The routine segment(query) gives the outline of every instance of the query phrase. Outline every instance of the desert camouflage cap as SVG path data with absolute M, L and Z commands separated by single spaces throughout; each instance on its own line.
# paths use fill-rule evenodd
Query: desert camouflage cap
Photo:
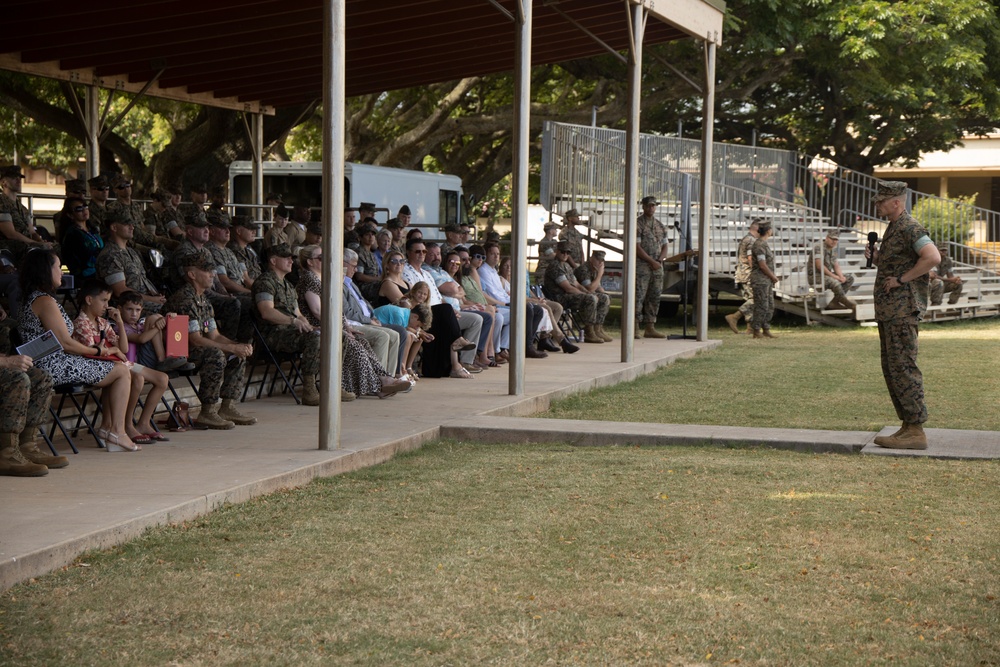
M 271 247 L 268 254 L 269 257 L 292 257 L 293 255 L 292 251 L 289 245 L 284 243 L 280 243 Z
M 256 231 L 258 226 L 256 221 L 252 220 L 250 216 L 244 215 L 235 215 L 232 219 L 232 227 L 241 227 Z
M 876 203 L 900 196 L 905 194 L 908 186 L 905 182 L 897 181 L 878 181 L 877 192 L 872 202 Z
M 835 240 L 839 239 L 840 233 L 839 229 L 834 228 L 828 231 L 826 235 L 827 237 Z
M 224 229 L 232 227 L 229 218 L 223 211 L 216 209 L 210 209 L 205 212 L 205 216 L 210 226 Z
M 642 198 L 641 203 L 642 206 L 653 205 L 658 205 L 659 203 L 655 196 L 647 196 Z

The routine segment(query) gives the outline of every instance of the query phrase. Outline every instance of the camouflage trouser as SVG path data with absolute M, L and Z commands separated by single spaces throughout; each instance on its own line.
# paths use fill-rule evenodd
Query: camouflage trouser
M 744 302 L 738 309 L 741 314 L 745 317 L 748 324 L 752 321 L 752 315 L 754 308 L 754 295 L 752 285 L 749 283 L 738 283 Z
M 902 317 L 878 323 L 882 371 L 898 418 L 904 422 L 912 424 L 921 424 L 927 421 L 927 410 L 925 404 L 921 373 L 916 363 L 918 348 L 918 326 L 916 317 Z
M 751 325 L 753 330 L 758 331 L 762 329 L 769 329 L 771 320 L 774 312 L 774 291 L 773 286 L 769 280 L 766 283 L 752 282 L 753 298 L 753 310 L 751 318 Z
M 0 433 L 20 433 L 27 428 L 35 428 L 46 420 L 51 399 L 53 384 L 51 376 L 43 370 L 33 367 L 24 372 L 8 368 L 0 368 L 0 387 L 4 388 L 0 396 Z
M 198 393 L 199 400 L 204 404 L 215 404 L 220 398 L 231 399 L 239 399 L 244 381 L 246 369 L 246 360 L 234 356 L 231 360 L 225 352 L 216 348 L 190 346 L 188 360 L 197 365 L 200 378 Z
M 293 325 L 282 325 L 278 326 L 269 326 L 261 332 L 271 352 L 292 353 L 301 353 L 301 371 L 303 375 L 318 375 L 320 370 L 320 337 L 318 330 L 313 333 L 302 333 Z
M 213 309 L 220 333 L 230 339 L 239 342 L 249 342 L 252 338 L 252 325 L 253 301 L 251 295 L 224 295 L 210 291 L 208 297 Z
M 941 305 L 944 293 L 950 293 L 949 304 L 955 304 L 963 293 L 964 287 L 963 283 L 954 283 L 946 282 L 940 279 L 935 279 L 930 281 L 930 299 L 931 305 Z
M 664 275 L 662 269 L 654 270 L 647 263 L 639 261 L 636 267 L 635 292 L 636 314 L 638 323 L 655 324 L 658 315 Z
M 835 299 L 846 298 L 846 293 L 854 285 L 854 276 L 848 275 L 844 283 L 839 282 L 839 280 L 825 275 L 824 282 L 825 289 L 830 290 L 833 294 Z
M 558 296 L 558 301 L 562 306 L 574 310 L 581 323 L 586 325 L 603 324 L 609 309 L 610 301 L 608 295 L 604 293 L 591 293 L 589 294 L 564 294 Z

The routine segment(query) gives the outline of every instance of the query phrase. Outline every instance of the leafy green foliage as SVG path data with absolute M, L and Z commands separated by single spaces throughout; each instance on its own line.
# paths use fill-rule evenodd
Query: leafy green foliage
M 973 233 L 973 225 L 976 219 L 975 205 L 977 194 L 948 199 L 930 198 L 922 198 L 914 205 L 912 214 L 928 231 L 931 238 L 935 243 L 952 242 L 961 244 L 966 243 Z

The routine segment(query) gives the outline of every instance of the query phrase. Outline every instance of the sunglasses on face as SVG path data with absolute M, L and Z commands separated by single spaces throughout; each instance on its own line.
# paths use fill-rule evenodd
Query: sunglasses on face
M 88 205 L 79 205 L 81 206 L 76 206 L 71 209 L 75 212 L 82 212 L 90 209 Z
M 473 259 L 480 260 L 485 260 L 487 256 L 480 254 L 475 254 L 471 255 L 472 260 Z
M 130 188 L 132 187 L 131 183 L 126 183 L 116 186 L 116 189 L 122 190 L 125 189 Z
M 389 260 L 389 263 L 395 265 L 401 265 L 405 263 L 405 260 L 397 258 L 395 259 Z
M 414 249 L 410 251 L 414 253 L 415 254 L 426 254 L 427 251 L 425 250 L 418 250 Z

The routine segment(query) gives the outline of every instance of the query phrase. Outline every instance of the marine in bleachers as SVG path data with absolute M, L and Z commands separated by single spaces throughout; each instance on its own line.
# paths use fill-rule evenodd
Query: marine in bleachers
M 90 201 L 88 202 L 90 209 L 90 218 L 94 225 L 99 229 L 104 229 L 107 216 L 107 206 L 110 194 L 110 182 L 107 176 L 103 175 L 99 175 L 89 179 L 87 182 L 90 193 Z
M 555 258 L 548 264 L 544 278 L 543 287 L 547 297 L 557 301 L 566 308 L 574 309 L 579 320 L 583 323 L 585 334 L 584 343 L 604 344 L 604 338 L 597 333 L 597 326 L 602 327 L 610 306 L 610 299 L 606 293 L 590 293 L 580 285 L 575 277 L 573 268 L 569 262 L 569 244 L 561 240 L 557 245 Z
M 941 262 L 936 268 L 930 272 L 930 305 L 940 305 L 943 301 L 944 293 L 950 293 L 948 304 L 955 305 L 962 295 L 964 290 L 963 281 L 961 277 L 955 274 L 953 261 L 949 254 L 948 243 L 942 243 L 938 246 L 941 257 Z
M 233 220 L 228 248 L 234 253 L 244 274 L 243 285 L 252 289 L 252 283 L 263 273 L 260 258 L 252 245 L 257 235 L 259 225 L 247 215 L 235 215 Z
M 0 239 L 0 248 L 6 248 L 14 255 L 15 261 L 19 261 L 27 251 L 33 247 L 52 247 L 52 244 L 44 240 L 35 229 L 32 218 L 27 209 L 17 198 L 21 192 L 24 176 L 18 165 L 0 167 Z
M 134 231 L 132 240 L 141 256 L 145 256 L 148 251 L 156 247 L 157 243 L 153 235 L 145 227 L 145 216 L 142 204 L 132 199 L 132 191 L 133 185 L 131 179 L 123 174 L 118 174 L 110 180 L 116 199 L 108 204 L 108 216 L 117 214 L 129 218 L 134 224 Z
M 202 183 L 196 183 L 190 187 L 189 194 L 190 201 L 176 206 L 182 222 L 193 216 L 202 216 L 205 212 L 205 205 L 208 199 L 208 188 L 206 184 Z
M 115 297 L 128 290 L 142 294 L 144 301 L 144 313 L 159 313 L 166 300 L 148 275 L 144 263 L 136 250 L 129 245 L 134 229 L 134 223 L 130 218 L 119 212 L 109 214 L 105 222 L 105 233 L 108 239 L 104 249 L 98 256 L 96 264 L 97 276 L 107 284 Z
M 834 295 L 827 307 L 840 307 L 853 311 L 857 308 L 856 304 L 846 296 L 846 292 L 850 290 L 854 283 L 854 276 L 844 274 L 841 269 L 835 252 L 839 241 L 839 231 L 830 229 L 825 236 L 823 241 L 814 245 L 811 251 L 810 259 L 807 265 L 807 272 L 810 284 L 815 285 L 821 281 L 824 289 L 831 291 Z

